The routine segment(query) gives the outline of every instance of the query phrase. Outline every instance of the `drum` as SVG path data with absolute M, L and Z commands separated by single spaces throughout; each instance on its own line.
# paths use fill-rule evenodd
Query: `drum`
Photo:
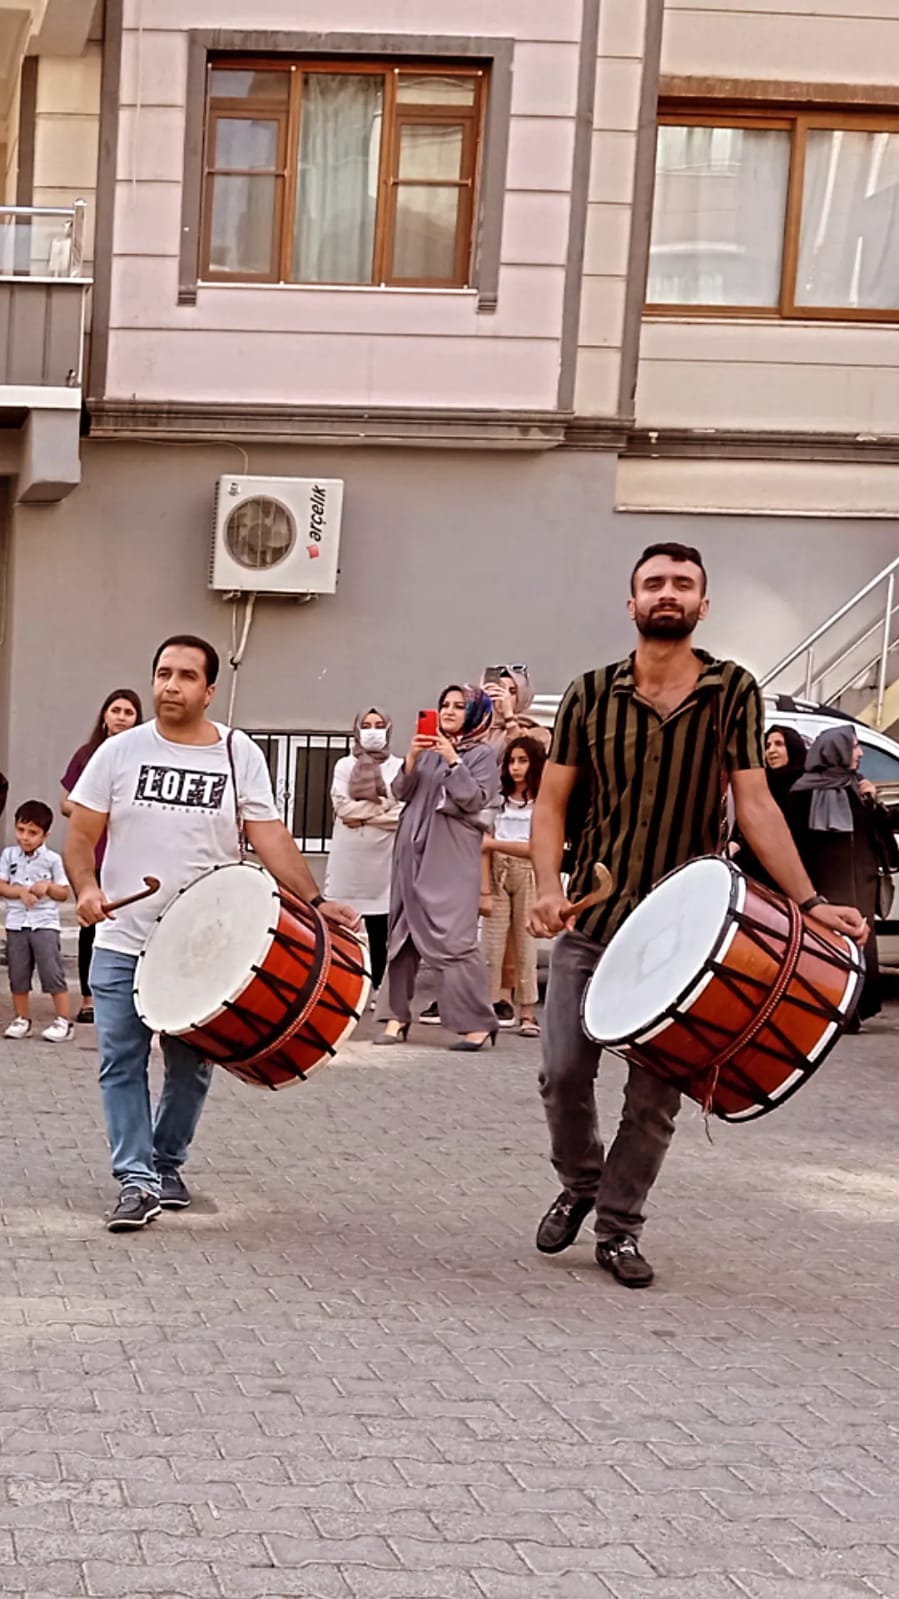
M 804 916 L 789 900 L 748 879 L 732 862 L 712 855 L 689 863 L 663 878 L 615 934 L 584 994 L 583 1025 L 589 1037 L 665 1080 L 725 1121 L 746 1121 L 770 1112 L 804 1084 L 826 1057 L 854 1014 L 864 981 L 864 957 L 855 942 Z
M 261 866 L 244 861 L 214 868 L 180 891 L 161 914 L 137 962 L 134 987 L 136 1011 L 150 1030 L 179 1037 L 250 1085 L 276 1089 L 305 1078 L 332 1058 L 359 1021 L 371 990 L 366 947 L 350 931 L 332 926 L 314 909 L 290 894 Z

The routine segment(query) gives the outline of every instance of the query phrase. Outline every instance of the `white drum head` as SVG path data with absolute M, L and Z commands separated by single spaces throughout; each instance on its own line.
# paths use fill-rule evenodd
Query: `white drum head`
M 248 863 L 235 863 L 208 871 L 176 896 L 161 914 L 137 963 L 135 982 L 136 1010 L 151 1030 L 178 1035 L 213 1019 L 227 1002 L 236 1000 L 251 979 L 253 966 L 262 964 L 272 942 L 281 907 L 276 882 L 264 868 Z
M 612 938 L 584 995 L 583 1028 L 594 1041 L 612 1046 L 637 1042 L 655 1027 L 675 1003 L 686 999 L 706 977 L 705 968 L 727 927 L 727 913 L 735 880 L 738 884 L 740 906 L 745 896 L 745 884 L 721 857 L 708 857 L 687 864 L 663 880 L 647 897 Z M 728 942 L 738 926 L 734 920 Z

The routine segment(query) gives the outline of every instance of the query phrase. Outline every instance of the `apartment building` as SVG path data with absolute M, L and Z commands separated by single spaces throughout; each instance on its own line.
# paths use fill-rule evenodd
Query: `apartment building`
M 344 0 L 338 9 L 319 0 L 56 0 L 0 3 L 7 209 L 2 215 L 6 369 L 0 361 L 0 469 L 6 476 L 0 761 L 16 794 L 47 793 L 110 686 L 145 687 L 153 644 L 174 629 L 203 632 L 228 652 L 245 610 L 208 585 L 216 487 L 251 477 L 308 481 L 340 511 L 339 575 L 333 594 L 259 599 L 239 674 L 236 721 L 275 733 L 281 781 L 295 788 L 297 734 L 341 735 L 362 702 L 392 708 L 401 739 L 416 708 L 489 662 L 526 661 L 544 691 L 628 648 L 627 575 L 646 540 L 681 537 L 704 546 L 713 577 L 707 644 L 764 670 L 898 552 L 899 403 L 897 383 L 899 120 L 893 113 L 899 1 L 720 0 Z M 285 556 L 293 534 L 265 489 L 256 520 L 235 530 L 267 572 Z

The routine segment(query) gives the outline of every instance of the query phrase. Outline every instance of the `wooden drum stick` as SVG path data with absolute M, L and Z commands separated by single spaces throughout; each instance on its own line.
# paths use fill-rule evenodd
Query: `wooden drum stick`
M 106 907 L 107 914 L 119 910 L 153 895 L 159 891 L 161 884 L 158 878 L 151 876 L 144 876 L 143 881 L 146 886 L 144 890 L 110 903 Z
M 597 885 L 594 890 L 576 902 L 572 902 L 572 910 L 578 913 L 602 904 L 611 894 L 613 886 L 612 876 L 607 867 L 598 862 L 594 868 L 594 877 Z

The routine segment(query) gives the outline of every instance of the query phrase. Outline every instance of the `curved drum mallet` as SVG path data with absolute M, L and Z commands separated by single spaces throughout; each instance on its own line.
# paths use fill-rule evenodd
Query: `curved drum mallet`
M 613 879 L 607 867 L 601 863 L 597 863 L 594 868 L 594 877 L 597 887 L 587 895 L 575 902 L 571 902 L 573 910 L 579 914 L 583 911 L 602 904 L 610 896 L 613 886 Z
M 159 891 L 161 884 L 158 878 L 149 875 L 144 877 L 143 881 L 146 886 L 142 891 L 107 904 L 106 909 L 107 913 L 117 911 L 153 895 Z

